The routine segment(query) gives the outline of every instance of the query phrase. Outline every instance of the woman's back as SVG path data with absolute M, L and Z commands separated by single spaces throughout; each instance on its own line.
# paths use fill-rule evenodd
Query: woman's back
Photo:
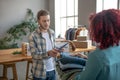
M 120 46 L 113 46 L 115 47 L 111 47 L 107 49 L 103 50 L 96 50 L 96 52 L 92 54 L 90 55 L 94 55 L 93 54 L 96 55 L 96 58 L 99 59 L 97 63 L 96 61 L 96 64 L 100 65 L 101 68 L 98 72 L 96 78 L 96 80 L 119 80 L 120 78 L 120 76 L 117 74 L 120 74 Z
M 120 46 L 113 46 L 115 47 L 110 47 L 110 48 L 103 50 L 97 49 L 93 52 L 88 55 L 88 59 L 85 70 L 82 72 L 80 74 L 75 80 L 120 80 L 120 75 L 119 77 L 120 71 L 120 57 L 119 59 L 120 55 Z

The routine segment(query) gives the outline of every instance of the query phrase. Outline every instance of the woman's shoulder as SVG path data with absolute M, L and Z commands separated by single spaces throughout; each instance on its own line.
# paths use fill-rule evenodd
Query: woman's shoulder
M 98 63 L 105 59 L 105 56 L 104 51 L 98 48 L 95 49 L 97 50 L 92 51 L 94 52 L 89 53 L 88 58 L 90 58 L 94 61 L 98 62 Z
M 106 49 L 101 50 L 101 49 L 98 48 L 94 51 L 89 54 L 89 57 L 91 57 L 102 62 L 102 61 L 105 62 L 111 60 L 113 57 L 113 59 L 118 57 L 116 56 L 119 55 L 120 55 L 119 52 L 120 54 L 120 46 L 113 46 L 111 47 L 110 47 Z M 111 55 L 112 55 L 112 56 L 111 57 Z
M 115 51 L 120 49 L 120 46 L 113 46 L 105 49 L 95 48 L 97 49 L 90 53 L 93 55 L 101 55 L 109 53 L 112 53 L 114 51 L 115 53 Z
M 90 55 L 98 55 L 102 53 L 102 50 L 98 48 L 95 49 L 95 50 L 90 53 Z

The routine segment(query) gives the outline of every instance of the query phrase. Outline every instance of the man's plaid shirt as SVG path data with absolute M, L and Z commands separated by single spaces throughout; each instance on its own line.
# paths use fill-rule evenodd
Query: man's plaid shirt
M 31 52 L 33 62 L 32 66 L 32 70 L 33 76 L 38 78 L 42 78 L 46 77 L 46 69 L 45 65 L 43 61 L 45 59 L 50 58 L 50 56 L 48 56 L 46 49 L 46 42 L 44 38 L 43 39 L 42 34 L 39 28 L 37 28 L 29 37 L 30 52 Z M 55 37 L 54 32 L 52 29 L 49 29 L 48 31 L 50 39 L 52 43 L 52 47 L 54 48 Z

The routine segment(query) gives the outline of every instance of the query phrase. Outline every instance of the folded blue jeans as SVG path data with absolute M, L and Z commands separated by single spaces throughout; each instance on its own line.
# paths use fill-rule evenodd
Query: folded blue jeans
M 83 69 L 84 67 L 84 66 L 77 64 L 73 64 L 75 63 L 71 64 L 73 63 L 63 64 L 60 62 L 59 61 L 59 65 L 61 69 L 61 70 L 72 69 Z
M 63 64 L 69 64 L 67 63 L 72 64 L 78 64 L 84 66 L 86 65 L 86 63 L 87 59 L 82 58 L 74 56 L 71 56 L 69 52 L 61 52 L 61 58 L 58 60 Z

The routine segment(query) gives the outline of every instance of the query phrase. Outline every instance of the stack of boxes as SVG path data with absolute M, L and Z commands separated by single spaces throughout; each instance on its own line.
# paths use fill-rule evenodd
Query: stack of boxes
M 81 32 L 80 30 L 80 34 L 81 35 L 77 36 L 77 40 L 73 40 L 74 45 L 75 43 L 76 48 L 88 48 L 92 46 L 92 41 L 88 39 L 88 33 L 87 29 L 84 28 Z
M 76 48 L 88 48 L 92 46 L 92 41 L 87 39 L 87 37 L 85 36 L 78 36 L 76 41 L 75 39 L 73 42 L 75 44 Z

